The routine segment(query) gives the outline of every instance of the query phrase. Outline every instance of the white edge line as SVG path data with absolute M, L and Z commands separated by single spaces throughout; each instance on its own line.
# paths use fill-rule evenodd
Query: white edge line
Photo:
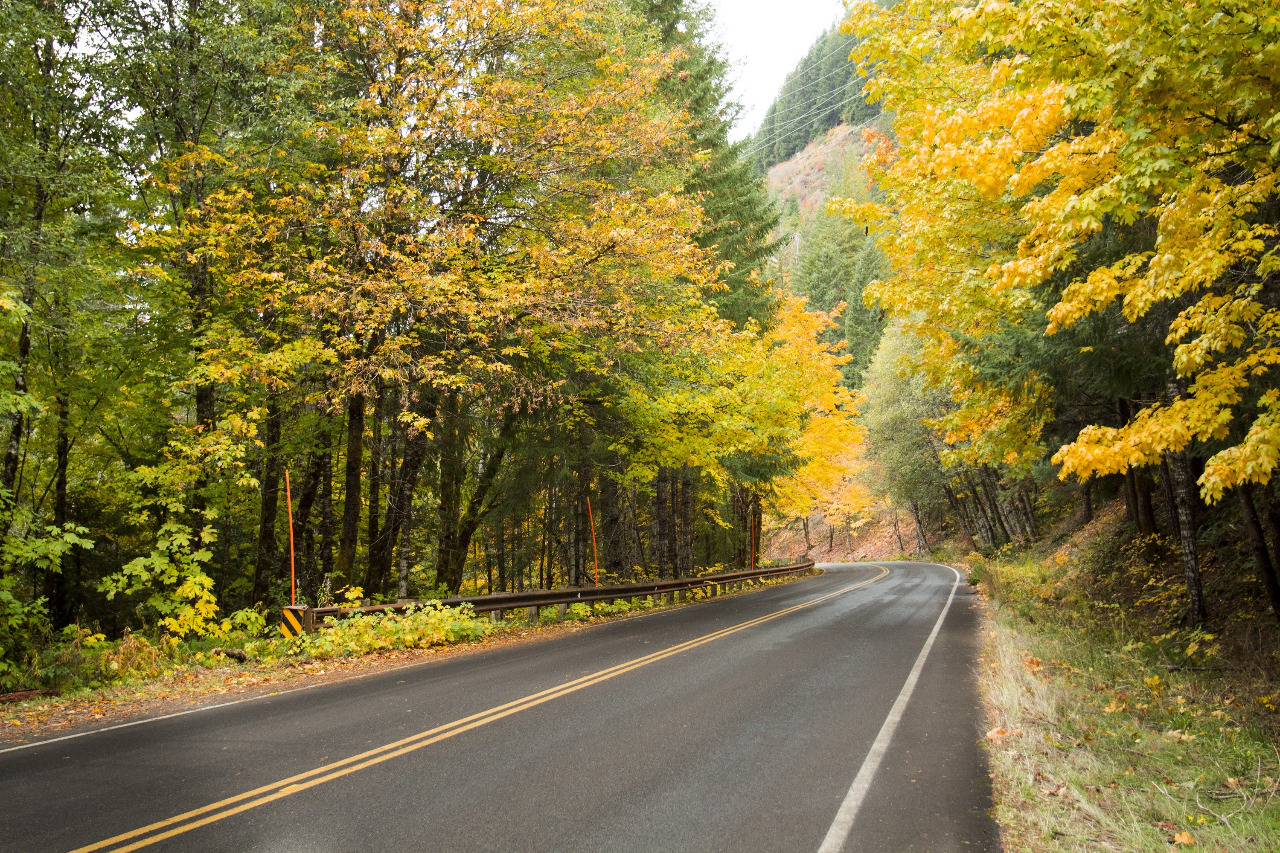
M 362 673 L 331 681 L 301 686 L 211 705 L 206 705 L 181 711 L 127 722 L 52 738 L 43 739 L 0 749 L 0 755 L 69 740 L 188 715 L 289 694 L 372 675 L 381 675 L 438 661 L 417 661 L 374 673 Z M 659 615 L 683 609 L 676 607 L 665 607 L 623 617 L 612 621 L 619 622 Z M 686 607 L 709 603 L 707 599 L 685 604 Z M 597 625 L 583 624 L 582 628 L 597 627 Z M 599 625 L 610 624 L 602 621 Z
M 946 603 L 903 686 L 848 791 L 817 853 L 838 853 L 844 849 L 858 813 L 904 714 L 927 658 L 944 622 L 961 580 L 960 572 L 948 566 L 955 573 L 956 579 Z

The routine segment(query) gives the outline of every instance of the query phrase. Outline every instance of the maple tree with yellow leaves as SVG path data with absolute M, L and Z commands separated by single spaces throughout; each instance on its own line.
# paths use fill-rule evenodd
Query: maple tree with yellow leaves
M 1276 191 L 1280 98 L 1275 86 L 1280 13 L 1265 7 L 1223 1 L 1164 4 L 985 0 L 971 4 L 917 0 L 883 8 L 870 2 L 852 4 L 846 27 L 863 38 L 853 57 L 876 74 L 868 86 L 896 116 L 893 138 L 881 138 L 869 167 L 883 195 L 872 203 L 833 203 L 834 210 L 879 229 L 896 271 L 870 293 L 929 342 L 917 366 L 957 404 L 940 424 L 959 458 L 1017 468 L 1039 459 L 1059 388 L 1033 363 L 1002 377 L 982 368 L 982 353 L 1013 340 L 1068 334 L 1092 317 L 1108 316 L 1164 338 L 1147 345 L 1156 362 L 1169 347 L 1163 375 L 1151 366 L 1117 405 L 1122 422 L 1088 422 L 1052 456 L 1062 476 L 1129 475 L 1157 467 L 1175 491 L 1193 620 L 1203 619 L 1193 527 L 1192 479 L 1207 502 L 1269 482 L 1279 454 L 1276 309 L 1268 293 L 1277 271 Z M 1074 355 L 1059 347 L 1059 357 L 1089 363 L 1093 345 Z M 1265 568 L 1274 597 L 1274 557 Z M 1205 461 L 1196 474 L 1189 453 Z

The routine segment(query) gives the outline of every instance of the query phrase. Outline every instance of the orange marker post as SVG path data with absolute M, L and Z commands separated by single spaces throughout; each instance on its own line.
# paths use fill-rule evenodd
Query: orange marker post
M 592 508 L 589 496 L 587 496 L 587 502 L 589 517 L 589 522 L 591 527 L 593 548 L 593 556 L 595 571 L 595 585 L 599 587 L 599 576 L 598 553 Z
M 288 468 L 285 469 L 286 492 L 286 500 L 288 508 L 289 526 L 290 559 L 291 577 L 291 606 L 296 606 L 296 577 L 295 562 L 294 539 L 294 529 L 292 512 L 291 489 Z

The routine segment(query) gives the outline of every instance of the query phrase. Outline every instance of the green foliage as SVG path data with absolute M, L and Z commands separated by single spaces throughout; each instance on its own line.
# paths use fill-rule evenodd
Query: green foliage
M 915 504 L 927 508 L 935 506 L 943 500 L 943 487 L 948 476 L 938 461 L 939 436 L 927 425 L 944 414 L 947 401 L 945 393 L 927 387 L 923 377 L 911 371 L 909 359 L 919 352 L 921 342 L 897 325 L 890 327 L 882 339 L 865 377 L 863 388 L 868 400 L 862 421 L 868 430 L 867 455 L 875 470 L 873 481 L 876 487 L 902 508 Z
M 23 664 L 37 648 L 40 641 L 49 630 L 49 622 L 44 600 L 25 601 L 16 594 L 14 578 L 0 577 L 0 691 L 14 690 L 23 685 L 25 672 Z
M 305 634 L 290 640 L 277 640 L 247 644 L 245 648 L 252 654 L 304 656 L 319 659 L 355 656 L 388 650 L 420 648 L 481 640 L 491 629 L 492 623 L 487 619 L 477 617 L 469 604 L 454 609 L 434 604 L 410 607 L 402 613 L 383 613 L 361 614 L 345 619 L 333 620 L 322 630 Z
M 204 566 L 213 555 L 208 547 L 212 540 L 212 531 L 208 528 L 198 535 L 184 524 L 171 521 L 161 525 L 154 549 L 150 555 L 137 558 L 125 565 L 120 572 L 104 579 L 101 586 L 110 599 L 121 593 L 144 593 L 146 606 L 158 617 L 161 626 L 179 636 L 209 634 L 214 628 L 218 605 L 213 589 L 214 581 L 205 571 Z

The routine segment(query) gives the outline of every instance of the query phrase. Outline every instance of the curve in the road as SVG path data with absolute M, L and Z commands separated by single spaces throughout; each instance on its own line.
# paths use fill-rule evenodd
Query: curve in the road
M 760 616 L 647 655 L 587 675 L 563 685 L 550 688 L 317 768 L 98 842 L 75 849 L 72 853 L 94 853 L 98 851 L 128 853 L 334 780 L 409 753 L 632 671 L 753 627 L 823 603 L 881 580 L 889 574 L 889 568 L 876 566 L 881 571 L 873 577 L 810 600 Z

